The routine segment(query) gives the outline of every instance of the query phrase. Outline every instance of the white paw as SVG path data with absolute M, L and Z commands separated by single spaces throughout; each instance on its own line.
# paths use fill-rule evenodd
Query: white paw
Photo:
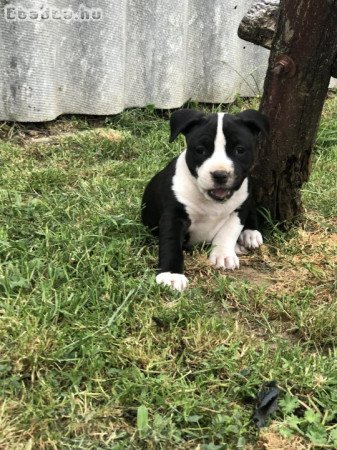
M 188 279 L 182 274 L 167 272 L 161 272 L 163 273 L 159 273 L 156 277 L 156 280 L 157 284 L 162 284 L 167 285 L 179 291 L 180 291 L 184 290 L 187 286 L 188 282 Z
M 209 258 L 211 264 L 218 268 L 222 268 L 232 270 L 239 268 L 239 259 L 235 253 L 236 252 L 229 252 L 224 249 L 220 247 L 215 247 L 212 251 Z
M 263 243 L 263 239 L 261 233 L 257 230 L 244 229 L 246 230 L 242 231 L 240 235 L 238 240 L 238 244 L 241 245 L 246 248 L 250 249 L 254 249 L 260 247 Z

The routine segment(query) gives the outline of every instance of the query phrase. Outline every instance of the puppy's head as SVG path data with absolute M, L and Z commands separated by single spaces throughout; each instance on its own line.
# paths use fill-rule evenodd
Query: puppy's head
M 254 158 L 254 147 L 256 135 L 261 132 L 268 136 L 269 130 L 269 123 L 267 117 L 255 110 L 247 110 L 236 115 L 231 115 L 222 113 L 206 115 L 198 111 L 187 109 L 181 109 L 172 114 L 170 120 L 171 133 L 170 138 L 171 143 L 181 132 L 185 136 L 187 145 L 186 162 L 191 173 L 196 179 L 198 188 L 208 199 L 220 202 L 227 200 L 239 188 L 251 169 Z

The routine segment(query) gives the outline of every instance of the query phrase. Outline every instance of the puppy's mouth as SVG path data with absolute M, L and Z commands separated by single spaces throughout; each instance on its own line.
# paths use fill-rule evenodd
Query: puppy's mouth
M 232 196 L 233 192 L 233 190 L 221 188 L 213 188 L 215 189 L 208 190 L 207 193 L 211 198 L 219 202 L 222 202 L 227 200 Z

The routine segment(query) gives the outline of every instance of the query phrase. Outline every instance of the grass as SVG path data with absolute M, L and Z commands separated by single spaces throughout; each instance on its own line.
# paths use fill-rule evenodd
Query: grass
M 154 273 L 157 257 L 157 245 L 139 221 L 140 200 L 146 181 L 182 148 L 182 139 L 169 146 L 167 119 L 152 110 L 133 109 L 108 119 L 64 117 L 47 124 L 2 124 L 0 190 L 1 201 L 0 244 L 0 449 L 260 449 L 337 448 L 337 365 L 335 344 L 337 336 L 336 264 L 337 96 L 327 101 L 320 129 L 311 179 L 303 189 L 307 220 L 302 227 L 284 235 L 275 230 L 269 234 L 261 251 L 242 259 L 242 269 L 227 275 L 209 267 L 203 248 L 186 257 L 186 271 L 191 282 L 189 290 L 181 294 L 155 284 Z M 263 384 L 276 379 L 282 393 L 278 411 L 260 434 L 249 424 L 255 397 Z M 118 136 L 95 133 L 97 128 L 114 129 Z M 248 106 L 241 100 L 230 108 L 235 111 Z

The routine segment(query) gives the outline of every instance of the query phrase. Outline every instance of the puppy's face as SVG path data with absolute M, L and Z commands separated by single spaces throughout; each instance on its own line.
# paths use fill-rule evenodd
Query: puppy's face
M 185 135 L 187 144 L 186 162 L 191 174 L 195 177 L 198 188 L 208 199 L 219 202 L 227 200 L 241 185 L 243 181 L 247 176 L 254 160 L 254 144 L 256 135 L 260 130 L 268 134 L 268 121 L 261 113 L 251 110 L 246 111 L 235 116 L 222 113 L 206 116 L 197 111 L 189 110 L 180 110 L 171 115 L 171 142 L 181 132 Z

